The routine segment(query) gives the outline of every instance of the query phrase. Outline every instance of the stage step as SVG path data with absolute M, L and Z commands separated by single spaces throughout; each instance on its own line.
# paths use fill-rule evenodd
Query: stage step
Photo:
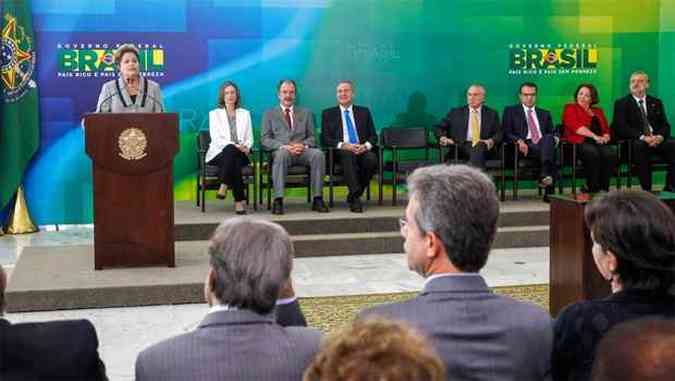
M 403 253 L 403 239 L 399 232 L 373 232 L 371 233 L 323 234 L 297 235 L 292 237 L 297 257 L 307 257 L 376 254 Z M 501 249 L 521 247 L 539 247 L 548 246 L 549 240 L 549 229 L 545 224 L 538 226 L 508 227 L 499 228 L 493 247 L 495 249 Z
M 261 215 L 261 218 L 265 218 L 280 224 L 293 236 L 312 235 L 327 235 L 357 233 L 370 233 L 399 232 L 398 219 L 403 216 L 403 208 L 386 214 L 371 216 L 367 214 L 344 217 L 344 212 L 339 215 L 329 214 L 304 214 L 296 217 L 287 215 L 281 217 Z M 549 225 L 549 212 L 547 208 L 540 210 L 505 210 L 500 213 L 499 226 L 503 228 L 538 226 Z M 175 228 L 176 241 L 197 241 L 208 240 L 217 226 L 217 222 L 202 222 L 200 223 L 185 223 L 177 224 Z M 254 214 L 254 219 L 258 216 Z

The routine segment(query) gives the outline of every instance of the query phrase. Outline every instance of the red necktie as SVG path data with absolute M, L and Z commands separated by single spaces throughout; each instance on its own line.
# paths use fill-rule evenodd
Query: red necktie
M 528 115 L 528 127 L 531 138 L 531 141 L 535 144 L 537 144 L 541 138 L 540 134 L 537 128 L 536 123 L 533 116 L 533 110 L 530 108 L 527 109 Z
M 292 124 L 290 114 L 290 108 L 286 108 L 284 109 L 285 113 L 285 118 L 289 128 L 289 130 L 292 130 Z

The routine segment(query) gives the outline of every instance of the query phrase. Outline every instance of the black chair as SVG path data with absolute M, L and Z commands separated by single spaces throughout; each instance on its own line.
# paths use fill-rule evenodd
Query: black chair
M 338 149 L 335 147 L 327 147 L 323 149 L 327 154 L 327 169 L 329 192 L 329 207 L 334 207 L 334 187 L 339 186 L 346 186 L 343 167 L 337 158 L 337 153 Z M 367 201 L 370 201 L 371 197 L 370 192 L 370 183 L 365 192 Z M 375 146 L 371 149 L 377 154 L 378 162 L 380 157 L 378 152 L 380 147 Z M 378 167 L 379 169 L 379 162 Z
M 205 159 L 208 148 L 211 141 L 209 131 L 199 131 L 197 135 L 197 146 L 198 162 L 199 166 L 197 176 L 196 189 L 197 193 L 196 206 L 201 206 L 201 211 L 205 213 L 205 194 L 207 190 L 218 190 L 220 186 L 218 175 L 219 167 L 207 164 Z M 256 163 L 252 160 L 248 166 L 242 168 L 242 175 L 245 185 L 246 203 L 249 204 L 250 194 L 248 188 L 251 183 L 253 186 L 254 210 L 257 210 L 258 201 L 257 194 L 257 179 Z M 249 158 L 251 159 L 256 155 L 252 152 Z
M 505 166 L 506 159 L 504 143 L 500 143 L 496 148 L 496 154 L 488 155 L 485 164 L 485 172 L 486 172 L 499 179 L 495 184 L 499 192 L 501 201 L 505 201 L 505 189 L 506 185 Z M 447 162 L 446 157 L 453 164 L 463 163 L 467 162 L 459 160 L 459 147 L 456 143 L 451 145 L 443 146 L 439 146 L 439 153 L 442 162 Z M 450 154 L 451 155 L 446 154 L 446 149 Z
M 578 144 L 573 144 L 568 142 L 566 136 L 562 133 L 559 152 L 560 180 L 558 185 L 559 189 L 559 193 L 563 194 L 564 188 L 563 178 L 569 178 L 571 181 L 572 195 L 576 197 L 576 178 L 583 173 L 583 165 L 578 150 Z M 616 182 L 617 189 L 622 189 L 621 174 L 621 154 L 623 141 L 617 140 L 607 144 L 616 146 L 617 160 L 617 164 L 614 175 Z
M 536 180 L 538 179 L 541 172 L 541 160 L 538 158 L 534 158 L 522 156 L 515 142 L 507 142 L 509 143 L 504 143 L 505 157 L 512 157 L 512 162 L 510 162 L 512 170 L 512 200 L 518 200 L 519 183 L 521 179 Z M 541 196 L 542 189 L 538 186 L 539 195 Z M 504 167 L 508 167 L 507 163 Z
M 429 151 L 430 147 L 427 136 L 427 128 L 383 128 L 380 135 L 379 166 L 378 182 L 379 188 L 379 204 L 382 205 L 383 201 L 383 192 L 382 194 L 384 172 L 392 172 L 392 205 L 396 205 L 397 201 L 397 186 L 399 182 L 405 181 L 408 174 L 418 168 L 434 164 L 430 159 Z M 418 160 L 402 161 L 401 152 L 406 151 L 416 151 L 424 150 L 424 160 Z M 387 150 L 391 151 L 391 159 L 385 162 L 384 158 L 384 154 Z
M 633 161 L 633 147 L 632 140 L 624 140 L 623 145 L 624 156 L 627 160 L 623 164 L 627 167 L 623 174 L 626 178 L 626 184 L 629 189 L 632 185 L 632 179 L 634 176 L 638 176 L 638 166 Z M 649 161 L 652 173 L 655 171 L 668 171 L 668 163 L 663 160 L 662 158 L 654 154 L 650 154 Z
M 260 199 L 262 202 L 263 196 L 263 191 L 267 190 L 267 209 L 270 211 L 271 207 L 273 184 L 272 177 L 273 151 L 261 149 L 259 152 L 259 163 L 261 163 L 259 188 L 260 190 Z M 311 203 L 311 171 L 309 165 L 293 165 L 288 168 L 288 175 L 285 181 L 285 188 L 306 188 L 307 192 L 307 202 Z

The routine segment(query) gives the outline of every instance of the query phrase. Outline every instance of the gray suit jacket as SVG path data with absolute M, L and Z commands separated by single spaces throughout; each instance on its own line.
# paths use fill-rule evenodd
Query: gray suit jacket
M 155 380 L 171 381 L 188 380 L 199 381 L 224 380 L 298 381 L 314 356 L 318 351 L 321 333 L 315 329 L 300 327 L 283 327 L 275 323 L 272 315 L 264 316 L 245 310 L 210 312 L 195 330 L 163 341 L 142 351 L 136 361 L 136 381 Z
M 316 147 L 314 114 L 307 109 L 296 106 L 293 107 L 293 130 L 291 131 L 286 121 L 280 105 L 266 111 L 263 116 L 261 128 L 262 135 L 261 140 L 262 147 L 267 150 L 275 150 L 284 145 L 294 142 L 302 142 L 307 146 L 312 147 Z
M 156 112 L 164 112 L 163 100 L 159 84 L 145 77 L 141 77 L 139 91 L 134 103 L 125 86 L 124 80 L 120 78 L 106 82 L 102 87 L 97 104 L 96 112 L 128 113 L 133 112 L 143 112 L 147 113 Z
M 447 380 L 538 381 L 550 379 L 550 362 L 552 347 L 552 321 L 547 312 L 536 306 L 492 293 L 480 275 L 446 276 L 431 280 L 418 296 L 408 301 L 378 306 L 362 312 L 360 318 L 376 315 L 406 321 L 428 337 L 447 366 Z

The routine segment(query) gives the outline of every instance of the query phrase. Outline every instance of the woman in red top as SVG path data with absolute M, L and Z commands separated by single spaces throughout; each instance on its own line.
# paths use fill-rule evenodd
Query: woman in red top
M 607 120 L 602 109 L 595 106 L 598 102 L 597 90 L 590 84 L 580 84 L 575 93 L 576 103 L 566 104 L 563 114 L 564 135 L 568 143 L 579 144 L 578 148 L 586 177 L 587 189 L 589 193 L 609 190 L 609 184 L 611 175 L 614 171 L 617 159 L 615 150 L 606 144 L 610 141 L 610 132 Z M 583 194 L 581 198 L 589 196 Z

